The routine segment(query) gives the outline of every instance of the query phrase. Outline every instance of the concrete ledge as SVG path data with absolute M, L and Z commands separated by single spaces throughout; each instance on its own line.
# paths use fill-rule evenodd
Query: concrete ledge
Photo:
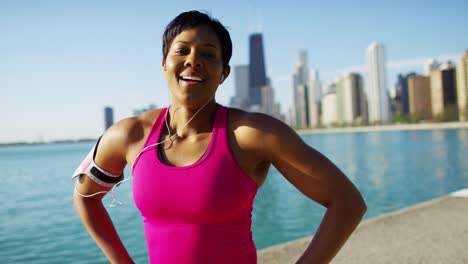
M 468 263 L 468 199 L 460 194 L 466 194 L 466 190 L 457 192 L 452 195 L 442 197 L 391 213 L 386 214 L 366 221 L 360 225 L 335 258 L 332 263 Z M 295 263 L 312 238 L 308 237 L 289 242 L 258 251 L 258 264 L 274 264 Z
M 406 124 L 377 125 L 375 126 L 347 127 L 329 128 L 320 128 L 300 129 L 296 131 L 300 134 L 323 133 L 343 133 L 366 132 L 394 131 L 405 130 L 425 130 L 448 129 L 463 129 L 468 128 L 468 122 L 452 122 L 430 123 Z

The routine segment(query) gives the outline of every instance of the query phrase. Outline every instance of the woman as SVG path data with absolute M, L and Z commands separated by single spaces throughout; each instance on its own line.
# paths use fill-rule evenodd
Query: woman
M 99 192 L 109 191 L 120 178 L 126 164 L 132 165 L 134 200 L 143 217 L 150 263 L 256 263 L 256 251 L 251 232 L 251 214 L 253 201 L 257 190 L 264 182 L 270 165 L 275 166 L 302 194 L 328 208 L 324 218 L 312 241 L 297 263 L 327 263 L 332 259 L 359 223 L 366 210 L 366 206 L 359 192 L 340 170 L 321 154 L 304 143 L 294 131 L 283 123 L 267 115 L 247 112 L 218 105 L 215 100 L 216 90 L 230 74 L 229 61 L 233 50 L 229 34 L 219 21 L 197 11 L 181 13 L 166 28 L 163 38 L 163 58 L 162 65 L 171 95 L 171 107 L 154 110 L 137 117 L 122 120 L 106 131 L 100 140 L 89 169 L 77 173 L 80 177 L 77 183 L 74 198 L 75 207 L 85 227 L 110 261 L 114 263 L 133 263 L 101 202 L 103 194 L 93 195 Z

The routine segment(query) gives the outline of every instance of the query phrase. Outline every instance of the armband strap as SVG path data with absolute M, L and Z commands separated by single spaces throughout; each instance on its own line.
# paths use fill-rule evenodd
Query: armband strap
M 101 137 L 100 137 L 95 145 L 91 150 L 72 175 L 72 180 L 84 174 L 88 176 L 92 180 L 98 184 L 105 187 L 112 187 L 124 179 L 124 174 L 119 175 L 115 175 L 106 171 L 97 165 L 94 161 L 97 152 L 97 148 Z

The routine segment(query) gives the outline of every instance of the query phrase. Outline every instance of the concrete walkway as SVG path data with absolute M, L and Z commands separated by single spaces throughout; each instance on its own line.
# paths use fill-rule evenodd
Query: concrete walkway
M 468 121 L 462 122 L 451 122 L 429 123 L 403 124 L 378 125 L 374 126 L 347 127 L 325 128 L 321 128 L 301 129 L 297 130 L 299 134 L 320 133 L 341 133 L 352 132 L 350 133 L 359 132 L 369 132 L 390 131 L 413 130 L 426 130 L 449 129 L 464 129 L 468 128 Z
M 379 217 L 365 221 L 360 225 L 335 258 L 332 263 L 336 264 L 343 263 L 454 263 L 468 263 L 468 188 L 458 192 L 404 209 L 399 211 L 383 215 Z M 311 239 L 311 236 L 301 239 L 258 251 L 258 264 L 278 264 L 295 263 Z

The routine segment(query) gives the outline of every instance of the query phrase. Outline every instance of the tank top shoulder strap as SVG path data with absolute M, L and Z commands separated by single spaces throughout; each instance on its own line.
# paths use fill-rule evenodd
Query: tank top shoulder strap
M 148 135 L 142 148 L 139 152 L 134 161 L 131 168 L 132 174 L 132 175 L 136 175 L 134 173 L 134 169 L 140 158 L 142 154 L 148 150 L 153 148 L 158 145 L 157 144 L 159 139 L 160 132 L 169 108 L 164 108 L 156 119 Z
M 167 112 L 169 108 L 164 108 L 156 119 L 150 131 L 143 147 L 144 148 L 152 144 L 158 143 L 161 130 L 163 126 L 165 118 L 166 118 Z
M 214 127 L 217 131 L 216 136 L 216 148 L 222 149 L 223 151 L 226 150 L 228 142 L 227 134 L 228 124 L 228 108 L 224 106 L 220 105 L 218 105 L 216 118 L 215 121 Z

